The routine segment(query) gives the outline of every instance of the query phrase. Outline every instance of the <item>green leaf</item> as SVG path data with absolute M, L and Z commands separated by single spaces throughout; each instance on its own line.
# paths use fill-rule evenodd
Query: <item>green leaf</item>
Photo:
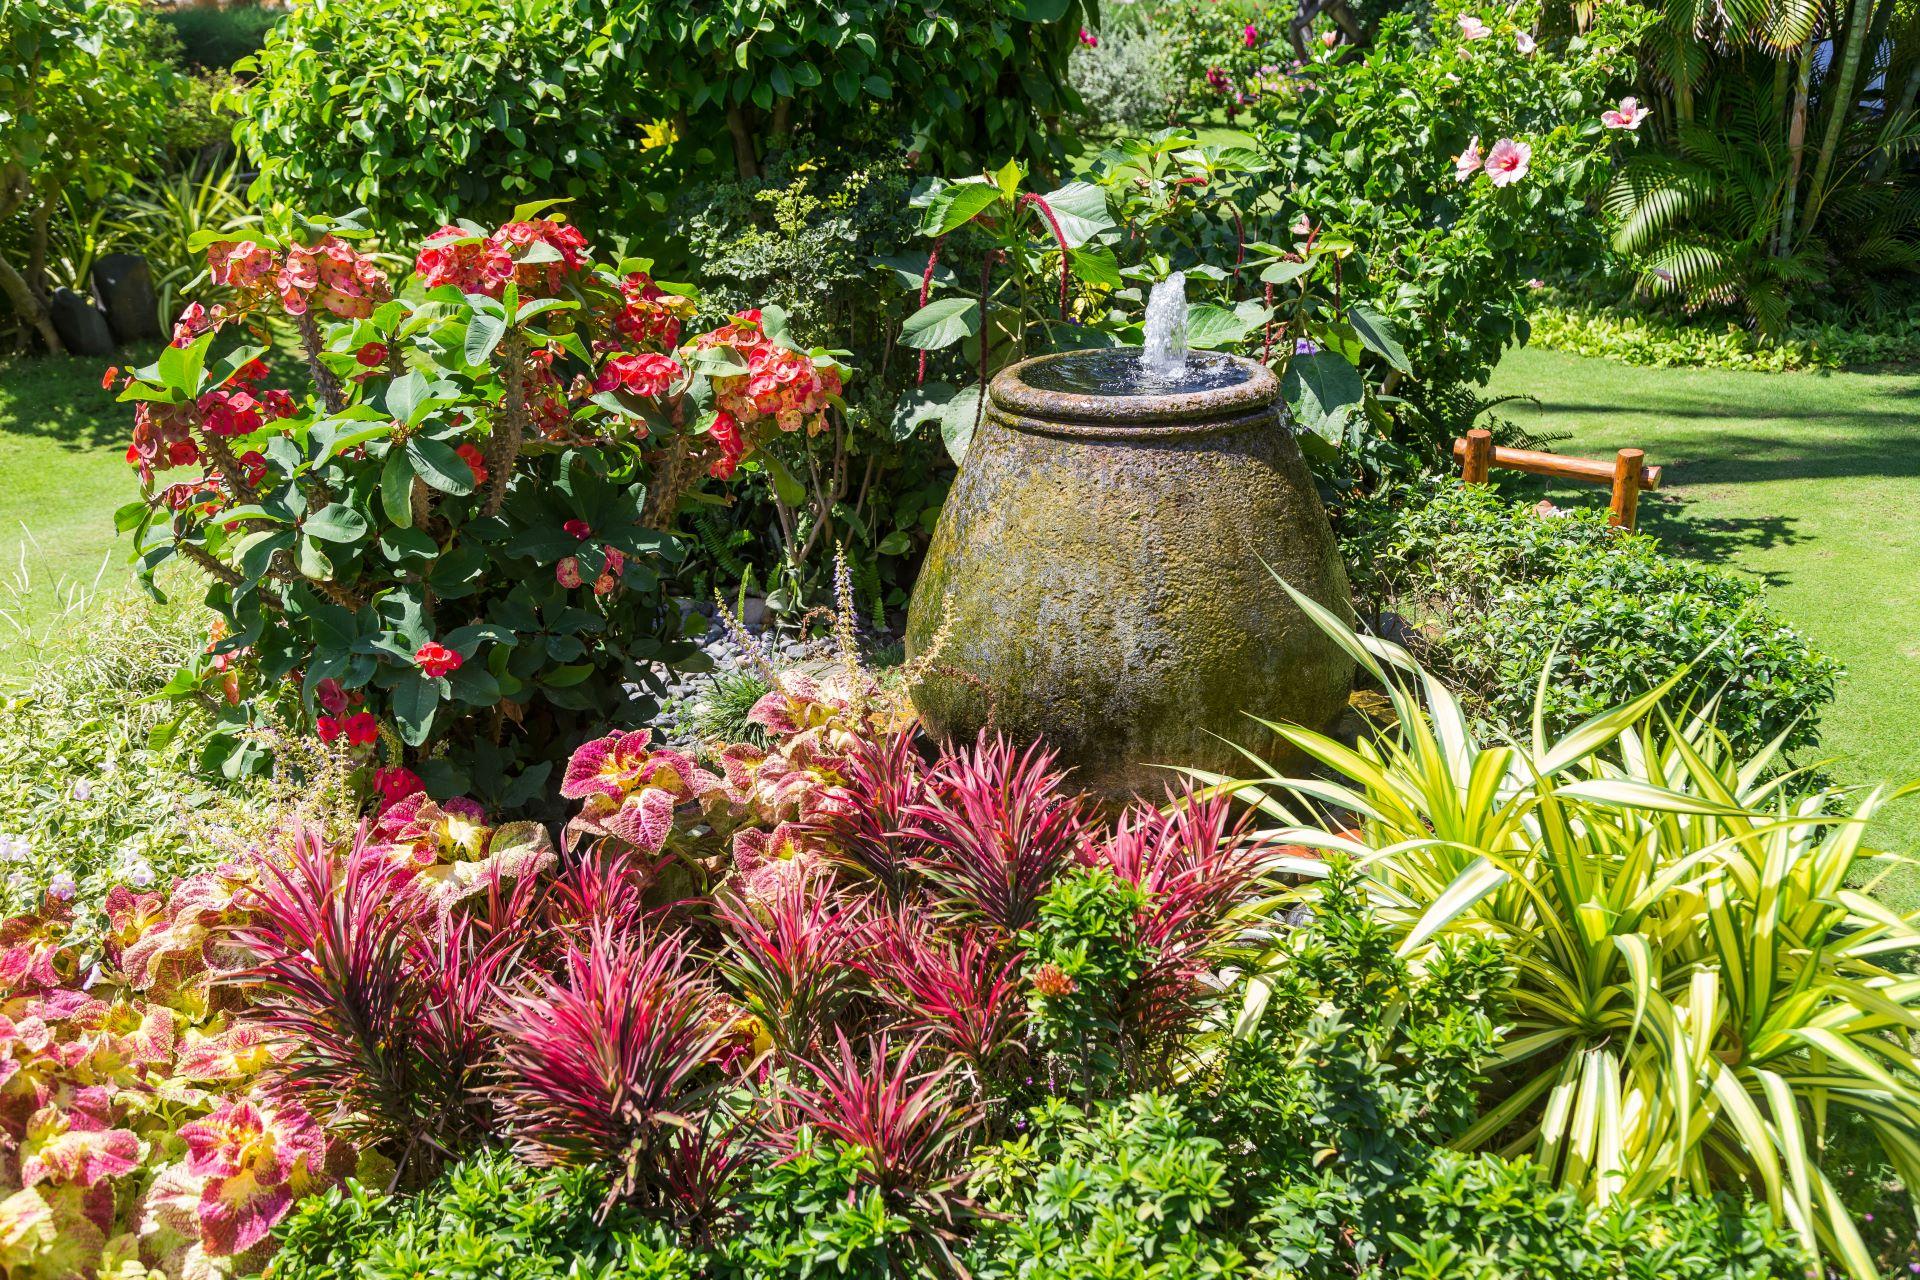
M 1069 251 L 1069 260 L 1074 274 L 1088 284 L 1111 289 L 1121 288 L 1124 283 L 1116 255 L 1112 249 L 1105 246 L 1097 246 L 1091 249 L 1077 248 Z
M 1282 389 L 1283 396 L 1300 426 L 1337 442 L 1344 430 L 1346 419 L 1363 398 L 1365 388 L 1357 369 L 1344 357 L 1335 352 L 1323 350 L 1312 354 L 1295 356 L 1289 362 Z
M 214 335 L 208 332 L 186 347 L 169 346 L 163 350 L 156 363 L 158 381 L 189 398 L 197 394 L 209 347 Z
M 807 490 L 773 451 L 763 451 L 760 456 L 767 469 L 777 496 L 790 508 L 798 509 L 806 506 Z
M 1388 361 L 1391 367 L 1405 374 L 1411 374 L 1412 370 L 1393 323 L 1365 303 L 1355 303 L 1347 309 L 1347 318 L 1361 341 L 1367 348 Z
M 1267 267 L 1261 272 L 1259 277 L 1262 282 L 1277 285 L 1292 282 L 1312 270 L 1314 264 L 1310 261 L 1291 262 L 1282 260 Z
M 488 315 L 475 315 L 468 325 L 464 343 L 463 355 L 468 365 L 480 366 L 489 363 L 492 354 L 504 336 L 507 328 L 504 318 Z
M 391 694 L 391 707 L 403 742 L 412 746 L 422 745 L 430 735 L 435 711 L 440 698 L 439 682 L 418 671 L 411 671 L 403 675 Z
M 1196 349 L 1214 349 L 1234 345 L 1244 340 L 1252 328 L 1245 317 L 1230 309 L 1214 304 L 1198 304 L 1189 309 L 1187 320 L 1187 333 L 1189 345 Z
M 390 381 L 385 392 L 385 406 L 390 416 L 409 426 L 414 425 L 417 416 L 428 401 L 430 388 L 427 379 L 417 372 L 410 372 Z
M 1061 232 L 1070 248 L 1078 248 L 1098 236 L 1115 229 L 1115 222 L 1109 214 L 1106 191 L 1086 181 L 1074 181 L 1046 194 L 1044 198 L 1060 227 Z
M 307 517 L 302 523 L 303 530 L 309 537 L 336 543 L 351 542 L 365 535 L 369 527 L 366 518 L 347 504 L 335 502 L 321 508 Z
M 916 349 L 933 350 L 944 348 L 979 333 L 980 306 L 976 299 L 955 297 L 935 300 L 908 317 L 901 327 L 900 344 Z
M 330 580 L 334 575 L 334 566 L 317 541 L 310 537 L 303 536 L 298 540 L 296 554 L 297 567 L 302 575 L 316 580 Z
M 979 418 L 982 389 L 977 383 L 962 390 L 942 410 L 939 421 L 943 442 L 956 466 L 963 463 Z
M 403 528 L 411 527 L 412 521 L 411 490 L 415 472 L 408 453 L 403 449 L 390 449 L 382 466 L 380 481 L 380 498 L 383 511 L 390 522 Z
M 946 184 L 931 195 L 922 215 L 920 228 L 923 235 L 943 236 L 964 225 L 999 201 L 1002 196 L 998 188 L 986 181 L 971 180 Z
M 415 473 L 431 487 L 454 496 L 463 496 L 472 492 L 475 484 L 473 473 L 466 463 L 450 445 L 426 437 L 414 436 L 406 441 L 406 455 Z

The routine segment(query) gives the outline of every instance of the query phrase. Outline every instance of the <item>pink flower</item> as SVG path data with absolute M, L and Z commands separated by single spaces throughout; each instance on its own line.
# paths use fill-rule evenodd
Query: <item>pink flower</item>
M 1537 42 L 1531 34 L 1525 31 L 1518 31 L 1515 37 L 1516 51 L 1524 56 L 1531 56 L 1536 52 Z
M 1078 37 L 1081 44 L 1087 48 L 1098 48 L 1099 38 L 1086 28 L 1082 27 L 1079 31 Z
M 1518 181 L 1527 175 L 1532 151 L 1528 144 L 1508 138 L 1502 138 L 1496 142 L 1486 157 L 1484 168 L 1492 184 L 1497 187 L 1502 187 Z
M 414 656 L 415 664 L 429 677 L 444 676 L 459 668 L 464 661 L 460 654 L 437 642 L 429 641 L 420 646 Z
M 1491 30 L 1478 16 L 1467 14 L 1461 14 L 1458 19 L 1460 30 L 1464 38 L 1468 40 L 1478 40 L 1486 38 L 1491 35 Z
M 1536 277 L 1525 281 L 1528 288 L 1537 290 L 1545 287 L 1545 281 Z
M 1640 106 L 1634 96 L 1628 96 L 1621 99 L 1617 110 L 1610 110 L 1602 114 L 1602 123 L 1606 128 L 1618 130 L 1636 130 L 1643 119 L 1649 114 L 1648 109 Z
M 374 368 L 386 363 L 388 356 L 388 348 L 379 342 L 369 342 L 359 347 L 355 354 L 356 362 L 365 368 Z
M 657 353 L 617 354 L 608 360 L 593 388 L 602 392 L 622 387 L 637 395 L 657 398 L 666 395 L 675 381 L 683 374 L 683 369 L 672 357 Z
M 563 522 L 562 530 L 577 539 L 583 541 L 592 535 L 592 530 L 586 521 L 578 518 L 573 518 Z
M 569 556 L 563 558 L 556 566 L 556 580 L 562 586 L 569 589 L 578 587 L 583 583 L 577 557 Z
M 1257 47 L 1260 42 L 1260 38 L 1256 26 L 1250 22 L 1244 27 L 1243 35 L 1245 47 L 1249 49 Z
M 1454 158 L 1456 181 L 1466 182 L 1481 168 L 1483 161 L 1477 134 L 1470 142 L 1465 150 Z
M 1334 48 L 1338 41 L 1338 32 L 1330 30 L 1322 33 L 1321 38 L 1321 42 L 1325 48 L 1330 49 Z

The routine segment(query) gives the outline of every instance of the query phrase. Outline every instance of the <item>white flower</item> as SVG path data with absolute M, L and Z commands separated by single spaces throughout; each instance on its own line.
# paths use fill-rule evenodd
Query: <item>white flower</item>
M 1537 46 L 1535 38 L 1529 33 L 1525 31 L 1518 31 L 1515 36 L 1516 48 L 1519 53 L 1524 56 L 1531 56 L 1536 52 Z
M 73 796 L 76 801 L 84 802 L 90 800 L 93 794 L 93 786 L 90 780 L 83 778 L 76 782 L 73 789 Z
M 154 883 L 155 877 L 152 867 L 144 861 L 134 863 L 127 873 L 127 882 L 134 888 L 143 890 L 150 887 Z
M 76 895 L 78 886 L 73 876 L 66 872 L 60 872 L 53 876 L 47 886 L 47 896 L 57 901 L 69 901 Z
M 1491 35 L 1491 30 L 1479 16 L 1462 14 L 1457 19 L 1463 37 L 1468 40 L 1477 40 L 1486 38 Z

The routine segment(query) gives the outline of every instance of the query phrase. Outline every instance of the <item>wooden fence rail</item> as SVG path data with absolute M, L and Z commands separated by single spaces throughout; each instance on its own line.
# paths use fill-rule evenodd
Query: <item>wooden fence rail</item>
M 1544 476 L 1607 485 L 1611 487 L 1610 524 L 1632 530 L 1636 524 L 1639 492 L 1659 489 L 1663 468 L 1644 465 L 1644 451 L 1637 449 L 1620 449 L 1612 461 L 1584 459 L 1530 450 L 1495 447 L 1489 431 L 1476 428 L 1453 442 L 1453 455 L 1462 461 L 1462 479 L 1470 483 L 1487 484 L 1491 468 L 1495 466 Z

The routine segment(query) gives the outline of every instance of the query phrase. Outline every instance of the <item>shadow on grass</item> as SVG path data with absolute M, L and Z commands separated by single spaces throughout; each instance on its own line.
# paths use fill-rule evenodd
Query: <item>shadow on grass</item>
M 127 364 L 136 357 L 130 351 L 110 359 L 71 357 L 12 358 L 0 364 L 0 436 L 49 440 L 78 452 L 125 446 L 131 430 L 133 405 L 117 403 L 114 392 L 101 388 L 102 375 L 109 364 Z

